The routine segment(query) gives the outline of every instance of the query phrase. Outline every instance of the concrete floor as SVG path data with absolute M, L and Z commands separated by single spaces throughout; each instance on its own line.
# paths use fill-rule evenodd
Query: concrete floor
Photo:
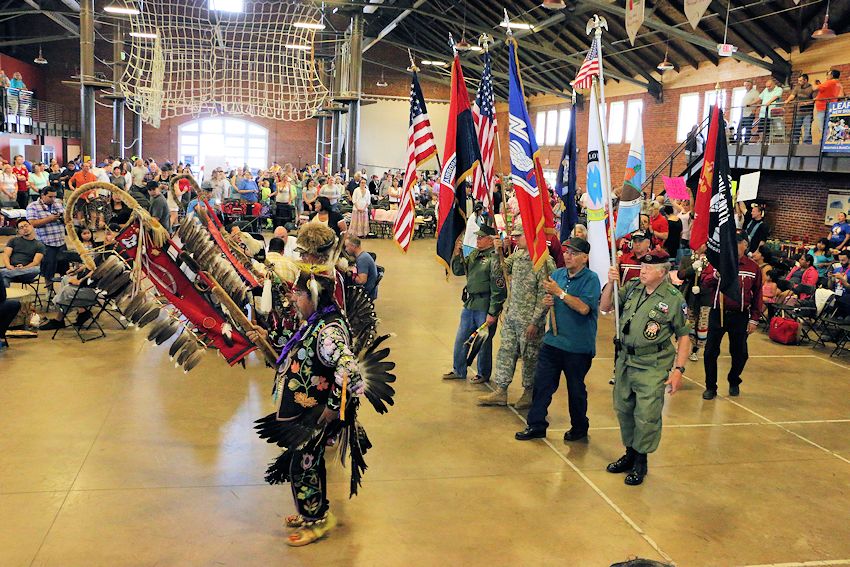
M 474 402 L 485 387 L 439 380 L 449 365 L 463 282 L 456 277 L 445 283 L 430 241 L 414 241 L 411 253 L 403 257 L 390 241 L 367 241 L 387 270 L 378 306 L 383 330 L 395 333 L 393 357 L 398 363 L 397 404 L 387 416 L 377 416 L 369 407 L 360 414 L 374 444 L 360 496 L 347 499 L 348 475 L 335 463 L 330 466 L 330 499 L 342 524 L 324 542 L 297 550 L 286 547 L 280 519 L 294 510 L 288 488 L 263 484 L 265 465 L 278 451 L 253 435 L 252 421 L 270 411 L 271 372 L 252 359 L 247 370 L 232 368 L 212 354 L 187 376 L 169 364 L 166 349 L 145 341 L 142 333 L 107 327 L 108 338 L 81 345 L 69 330 L 56 339 L 17 340 L 0 357 L 0 566 L 79 566 L 437 566 L 606 565 L 634 556 L 671 560 L 680 565 L 850 565 L 850 372 L 848 366 L 808 347 L 781 347 L 759 334 L 750 339 L 751 356 L 739 399 L 701 400 L 702 364 L 690 363 L 685 389 L 667 400 L 663 441 L 643 487 L 628 487 L 603 467 L 622 453 L 611 403 L 611 321 L 601 321 L 598 354 L 588 378 L 591 430 L 589 443 L 567 444 L 560 439 L 569 422 L 563 386 L 552 403 L 549 439 L 522 443 L 513 440 L 523 417 L 506 408 L 477 408 Z

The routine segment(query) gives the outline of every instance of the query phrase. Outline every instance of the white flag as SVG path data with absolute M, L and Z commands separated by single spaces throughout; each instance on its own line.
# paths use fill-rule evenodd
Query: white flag
M 625 17 L 626 29 L 631 45 L 634 46 L 636 36 L 644 21 L 645 13 L 645 0 L 626 0 L 626 13 Z
M 589 261 L 589 268 L 599 276 L 600 285 L 604 286 L 607 282 L 611 256 L 608 244 L 608 231 L 606 223 L 610 188 L 607 144 L 605 138 L 605 118 L 600 112 L 594 83 L 591 93 L 588 131 L 586 195 L 588 240 L 591 246 Z
M 703 15 L 710 4 L 712 0 L 684 0 L 684 12 L 690 24 L 694 30 L 696 30 Z

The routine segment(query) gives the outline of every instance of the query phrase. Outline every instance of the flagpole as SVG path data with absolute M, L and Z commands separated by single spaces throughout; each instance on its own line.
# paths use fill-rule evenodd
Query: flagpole
M 602 48 L 601 39 L 603 26 L 607 31 L 607 22 L 604 18 L 594 14 L 593 18 L 587 23 L 586 32 L 594 31 L 594 39 L 597 43 L 597 57 L 599 70 L 598 75 L 593 77 L 594 86 L 597 90 L 597 97 L 599 101 L 598 113 L 607 120 L 605 113 L 604 78 L 602 60 Z M 608 226 L 610 249 L 610 265 L 616 267 L 616 242 L 614 237 L 615 227 L 610 167 L 606 137 L 602 127 L 603 120 L 599 120 L 601 146 L 603 157 L 603 164 L 606 170 L 607 186 L 605 190 L 607 194 L 608 206 Z M 618 286 L 616 281 L 613 285 L 614 314 L 615 318 L 615 338 L 620 340 L 619 323 L 619 297 Z

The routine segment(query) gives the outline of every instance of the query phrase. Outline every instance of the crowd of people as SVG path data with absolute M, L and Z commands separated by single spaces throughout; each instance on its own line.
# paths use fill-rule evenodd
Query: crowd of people
M 376 256 L 364 250 L 363 239 L 369 235 L 368 209 L 382 201 L 391 202 L 399 183 L 397 176 L 387 172 L 382 180 L 375 175 L 371 190 L 363 173 L 359 172 L 343 183 L 344 176 L 325 174 L 319 167 L 306 165 L 300 170 L 274 163 L 269 168 L 253 172 L 245 166 L 226 173 L 221 169 L 212 170 L 210 178 L 195 186 L 189 179 L 196 177 L 190 166 L 165 162 L 161 166 L 153 159 L 116 160 L 109 156 L 99 164 L 88 158 L 77 157 L 62 168 L 55 159 L 49 165 L 50 174 L 41 163 L 30 163 L 18 154 L 11 163 L 0 163 L 4 172 L 0 182 L 0 206 L 26 212 L 14 222 L 16 236 L 7 242 L 0 257 L 0 281 L 5 289 L 13 283 L 32 283 L 42 276 L 49 287 L 59 286 L 52 300 L 63 316 L 59 318 L 48 318 L 40 328 L 44 330 L 65 327 L 64 312 L 93 304 L 88 275 L 77 252 L 69 251 L 66 240 L 65 202 L 70 193 L 90 182 L 106 182 L 124 190 L 166 230 L 174 232 L 181 218 L 194 216 L 196 207 L 205 201 L 222 217 L 229 232 L 247 249 L 249 240 L 272 259 L 277 256 L 298 260 L 293 236 L 304 222 L 316 222 L 326 225 L 345 241 L 346 273 L 352 283 L 363 286 L 370 299 L 376 299 L 383 268 L 376 264 Z M 72 218 L 77 237 L 86 251 L 99 258 L 111 249 L 116 236 L 132 216 L 132 208 L 116 192 L 92 191 L 77 203 Z M 227 215 L 227 203 L 253 203 L 252 199 L 277 206 L 268 226 L 260 225 L 255 229 L 274 228 L 266 251 L 261 241 L 253 240 L 245 227 Z M 74 324 L 83 326 L 91 315 L 81 308 Z M 9 323 L 0 319 L 0 337 L 4 336 Z M 259 255 L 259 249 L 252 248 L 249 255 Z M 13 300 L 3 299 L 8 310 Z M 66 302 L 73 298 L 74 306 Z

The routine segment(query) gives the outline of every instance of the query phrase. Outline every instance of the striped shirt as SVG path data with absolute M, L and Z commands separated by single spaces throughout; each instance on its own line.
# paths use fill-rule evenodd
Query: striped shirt
M 46 206 L 41 199 L 37 200 L 29 204 L 26 210 L 27 214 L 27 219 L 31 221 L 45 218 L 51 215 L 56 214 L 61 217 L 57 220 L 35 228 L 36 234 L 39 240 L 47 246 L 58 247 L 65 245 L 65 227 L 62 218 L 64 214 L 64 208 L 61 202 L 54 202 L 51 206 Z

